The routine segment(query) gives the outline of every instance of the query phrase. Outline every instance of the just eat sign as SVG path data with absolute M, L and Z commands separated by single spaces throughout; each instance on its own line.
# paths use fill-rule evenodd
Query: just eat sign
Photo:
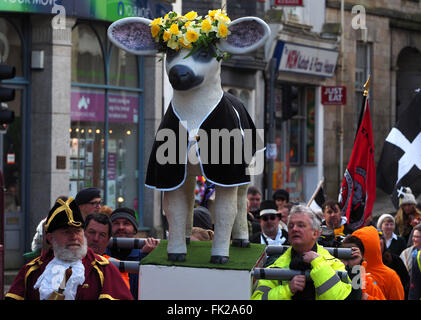
M 303 6 L 303 0 L 275 0 L 275 5 L 282 6 Z
M 346 103 L 346 87 L 344 86 L 322 86 L 321 103 L 324 105 L 345 105 Z

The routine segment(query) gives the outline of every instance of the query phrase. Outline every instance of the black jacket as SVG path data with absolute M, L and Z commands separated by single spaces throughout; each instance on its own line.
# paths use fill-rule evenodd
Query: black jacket
M 209 115 L 205 118 L 200 127 L 207 135 L 207 144 L 203 141 L 203 147 L 207 147 L 207 161 L 201 151 L 201 144 L 199 139 L 199 155 L 204 158 L 199 158 L 203 176 L 212 183 L 222 186 L 234 186 L 250 183 L 250 176 L 246 174 L 246 170 L 257 147 L 263 146 L 263 142 L 257 142 L 258 137 L 254 123 L 241 101 L 225 91 L 222 99 Z M 164 191 L 176 189 L 184 183 L 186 175 L 187 161 L 187 154 L 189 145 L 187 129 L 180 124 L 180 120 L 174 110 L 171 103 L 161 122 L 158 131 L 165 129 L 170 130 L 176 135 L 176 144 L 172 149 L 167 148 L 168 153 L 171 150 L 177 153 L 167 156 L 175 161 L 171 163 L 160 163 L 157 159 L 157 151 L 163 152 L 168 144 L 168 138 L 164 141 L 159 141 L 155 139 L 149 159 L 145 185 L 149 187 Z M 248 132 L 242 138 L 241 150 L 242 154 L 240 161 L 234 155 L 238 155 L 238 140 L 231 138 L 229 145 L 230 156 L 228 164 L 223 157 L 223 143 L 219 137 L 219 141 L 212 141 L 212 129 L 221 130 L 226 129 L 230 133 L 237 128 L 236 132 Z M 211 146 L 219 145 L 219 149 Z M 219 158 L 215 153 L 219 151 Z

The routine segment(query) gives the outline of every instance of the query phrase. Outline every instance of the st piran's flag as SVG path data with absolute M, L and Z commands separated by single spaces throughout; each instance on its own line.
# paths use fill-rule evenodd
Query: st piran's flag
M 322 211 L 322 207 L 324 203 L 326 200 L 325 194 L 323 188 L 324 187 L 320 187 L 313 201 L 311 202 L 310 207 L 312 209 L 316 211 Z
M 413 98 L 410 104 L 402 113 L 397 122 L 388 135 L 385 140 L 377 169 L 377 186 L 387 194 L 391 195 L 391 199 L 396 209 L 399 207 L 398 195 L 400 190 L 405 187 L 410 187 L 416 198 L 421 192 L 421 92 L 418 92 Z
M 346 216 L 349 229 L 355 230 L 363 226 L 368 217 L 371 215 L 376 193 L 376 175 L 374 157 L 374 150 L 372 126 L 368 100 L 365 96 L 364 108 L 362 110 L 364 113 L 355 138 L 354 145 L 350 160 L 346 169 L 338 198 L 342 216 Z

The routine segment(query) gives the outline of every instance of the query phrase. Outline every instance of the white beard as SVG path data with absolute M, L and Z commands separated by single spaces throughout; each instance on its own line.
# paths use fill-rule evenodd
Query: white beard
M 52 244 L 54 253 L 54 256 L 63 261 L 70 262 L 74 262 L 82 259 L 86 256 L 87 250 L 87 240 L 85 236 L 84 237 L 84 242 L 81 247 L 75 250 L 64 248 L 66 247 L 60 246 L 59 246 L 55 240 L 52 240 Z

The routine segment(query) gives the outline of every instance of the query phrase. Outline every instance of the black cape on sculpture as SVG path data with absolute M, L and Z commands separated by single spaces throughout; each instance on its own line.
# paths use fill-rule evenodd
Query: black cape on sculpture
M 231 94 L 225 92 L 221 101 L 203 122 L 200 128 L 203 132 L 198 137 L 198 153 L 203 175 L 210 182 L 218 185 L 231 186 L 250 183 L 250 176 L 246 174 L 246 169 L 256 151 L 256 146 L 262 148 L 263 144 L 256 132 L 255 125 L 241 102 Z M 180 121 L 170 104 L 157 132 L 166 129 L 168 133 L 176 133 L 175 146 L 169 138 L 162 141 L 155 140 L 150 156 L 145 184 L 150 187 L 154 187 L 160 190 L 167 190 L 176 188 L 184 183 L 187 165 L 188 133 L 185 127 L 181 125 Z M 229 139 L 229 149 L 224 151 L 223 139 Z M 229 163 L 225 161 L 223 157 L 229 151 Z M 168 158 L 163 157 L 164 150 L 168 153 Z M 156 153 L 161 147 L 161 153 Z M 171 158 L 171 151 L 175 152 Z M 164 159 L 166 163 L 159 162 Z

